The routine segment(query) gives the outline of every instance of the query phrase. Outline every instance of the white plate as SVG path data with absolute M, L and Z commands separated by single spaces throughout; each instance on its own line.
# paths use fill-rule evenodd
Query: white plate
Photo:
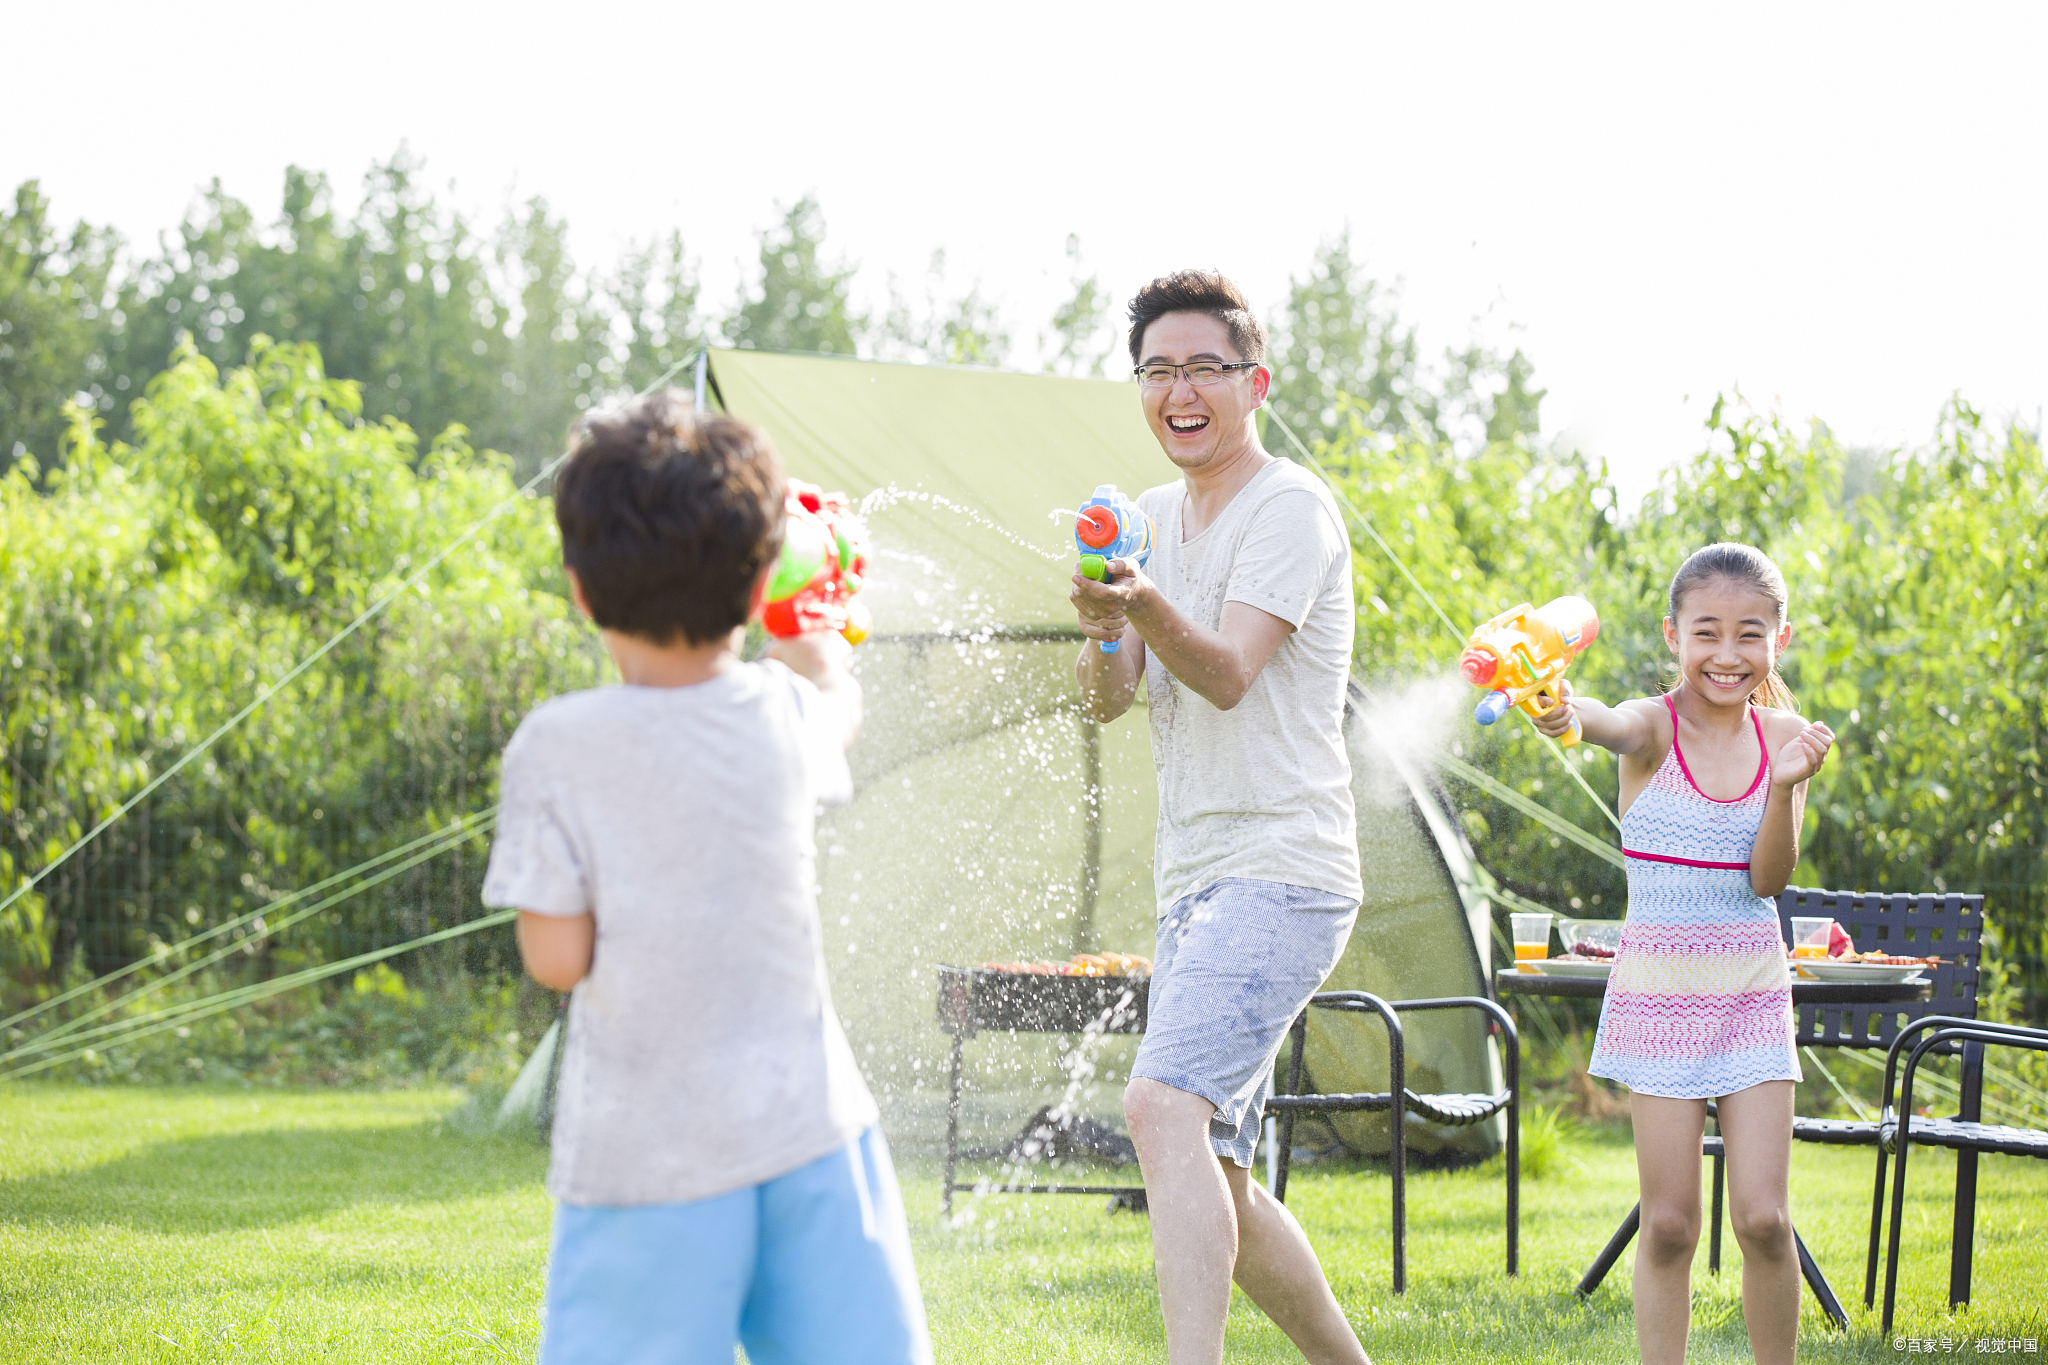
M 1536 966 L 1540 975 L 1564 978 L 1597 979 L 1607 979 L 1612 969 L 1612 964 L 1604 962 L 1567 962 L 1554 959 L 1548 959 L 1529 964 Z
M 1879 964 L 1826 962 L 1814 959 L 1796 960 L 1793 965 L 1797 974 L 1816 981 L 1842 983 L 1885 984 L 1906 984 L 1921 980 L 1925 968 L 1917 965 L 1904 966 Z

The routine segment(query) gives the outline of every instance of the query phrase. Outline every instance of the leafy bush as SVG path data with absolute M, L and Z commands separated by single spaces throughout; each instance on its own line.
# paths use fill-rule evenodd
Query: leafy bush
M 416 986 L 381 962 L 334 987 L 290 992 L 147 1037 L 120 1040 L 43 1073 L 53 1079 L 100 1083 L 237 1082 L 260 1085 L 306 1084 L 390 1087 L 430 1083 L 459 1085 L 479 1094 L 503 1093 L 554 1017 L 554 995 L 504 975 L 489 980 L 442 974 Z M 27 1035 L 16 1029 L 8 1042 L 17 1044 Z M 206 989 L 203 984 L 185 995 L 194 999 Z
M 0 480 L 0 874 L 9 892 L 226 723 L 264 688 L 275 689 L 250 717 L 0 916 L 1 1005 L 44 999 L 67 970 L 99 973 L 152 957 L 188 936 L 263 911 L 277 899 L 494 803 L 496 754 L 535 701 L 595 680 L 598 655 L 563 595 L 551 519 L 543 501 L 515 496 L 504 459 L 471 451 L 453 428 L 424 453 L 402 423 L 363 423 L 357 386 L 327 379 L 312 348 L 258 342 L 247 366 L 224 374 L 187 348 L 134 408 L 137 445 L 105 444 L 76 412 L 65 460 L 40 490 L 26 461 Z M 239 950 L 213 971 L 264 976 L 414 937 L 474 918 L 481 847 L 469 843 L 277 935 L 255 918 L 226 940 Z M 509 934 L 453 942 L 424 959 L 430 973 L 492 977 L 512 966 Z M 388 608 L 294 678 L 291 668 L 373 605 L 395 594 Z M 470 527 L 475 537 L 438 563 L 431 557 Z

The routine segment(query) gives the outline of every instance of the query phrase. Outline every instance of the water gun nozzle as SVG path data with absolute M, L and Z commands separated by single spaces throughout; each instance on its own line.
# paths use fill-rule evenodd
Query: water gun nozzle
M 1090 506 L 1079 511 L 1076 528 L 1076 538 L 1083 545 L 1100 551 L 1114 544 L 1120 532 L 1120 527 L 1116 515 L 1110 508 L 1102 506 Z
M 1467 682 L 1475 686 L 1486 687 L 1492 684 L 1499 669 L 1499 659 L 1490 652 L 1477 648 L 1468 648 L 1461 656 L 1459 663 L 1460 672 Z

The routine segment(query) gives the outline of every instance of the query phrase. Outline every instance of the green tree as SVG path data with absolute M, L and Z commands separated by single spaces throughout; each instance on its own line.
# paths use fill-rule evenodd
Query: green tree
M 85 410 L 75 408 L 62 461 L 38 487 L 31 459 L 0 479 L 0 873 L 10 891 L 314 648 L 495 508 L 475 537 L 119 823 L 85 847 L 0 918 L 0 955 L 20 996 L 41 993 L 65 970 L 104 971 L 241 913 L 490 803 L 495 757 L 521 715 L 540 698 L 596 680 L 597 658 L 561 591 L 558 547 L 545 503 L 513 498 L 507 463 L 446 437 L 423 453 L 403 423 L 361 421 L 361 386 L 325 377 L 313 348 L 258 341 L 246 366 L 222 373 L 188 343 L 136 406 L 137 445 L 105 442 Z M 218 971 L 263 973 L 413 936 L 474 915 L 474 854 L 428 864 L 279 938 L 255 940 Z M 490 943 L 472 939 L 446 964 L 508 969 Z
M 849 299 L 853 268 L 843 265 L 828 267 L 820 258 L 826 230 L 823 214 L 814 199 L 807 195 L 785 211 L 781 224 L 760 234 L 759 275 L 752 286 L 744 287 L 738 306 L 724 326 L 735 346 L 751 349 L 801 351 L 853 355 L 867 324 L 866 317 L 853 311 Z
M 607 290 L 610 305 L 625 335 L 624 354 L 606 371 L 618 389 L 637 392 L 684 362 L 706 342 L 704 321 L 698 314 L 699 284 L 694 264 L 686 258 L 680 233 L 672 232 L 669 236 L 626 251 Z
M 1485 422 L 1485 436 L 1488 443 L 1512 442 L 1518 439 L 1533 443 L 1540 433 L 1540 403 L 1548 391 L 1530 387 L 1534 367 L 1517 348 L 1499 367 L 1504 383 L 1501 391 L 1493 397 Z
M 1466 452 L 1496 441 L 1534 442 L 1540 431 L 1539 407 L 1545 391 L 1531 387 L 1533 367 L 1518 349 L 1506 358 L 1480 344 L 1448 349 L 1438 364 L 1424 363 L 1416 330 L 1400 319 L 1393 294 L 1363 272 L 1352 255 L 1349 231 L 1319 247 L 1306 278 L 1293 281 L 1274 337 L 1274 412 L 1305 437 L 1333 440 L 1352 416 L 1368 430 L 1394 437 L 1408 435 Z M 1339 395 L 1351 399 L 1340 416 Z
M 1116 329 L 1109 325 L 1110 305 L 1106 292 L 1093 272 L 1083 277 L 1079 236 L 1070 234 L 1065 243 L 1073 295 L 1053 313 L 1050 336 L 1041 336 L 1041 346 L 1048 354 L 1043 368 L 1049 373 L 1083 377 L 1098 377 L 1117 348 Z
M 546 201 L 536 196 L 505 226 L 498 239 L 498 262 L 509 296 L 517 300 L 517 319 L 505 329 L 513 345 L 503 382 L 507 395 L 507 427 L 513 441 L 518 474 L 523 478 L 565 448 L 571 424 L 601 396 L 605 386 L 602 372 L 611 358 L 610 321 L 601 297 L 579 276 L 567 247 L 567 222 L 550 214 Z
M 334 372 L 362 383 L 366 417 L 396 417 L 429 432 L 463 424 L 489 444 L 523 450 L 526 434 L 502 377 L 514 365 L 516 344 L 503 330 L 509 311 L 491 280 L 492 254 L 459 214 L 442 211 L 420 185 L 420 164 L 402 151 L 366 175 L 363 202 L 352 222 L 337 219 L 326 177 L 295 166 L 286 169 L 280 218 L 267 229 L 215 182 L 184 223 L 122 287 L 121 325 L 108 330 L 105 343 L 120 391 L 134 395 L 165 364 L 183 336 L 220 369 L 238 363 L 259 333 L 320 345 Z M 129 435 L 125 408 L 110 413 L 115 437 Z
M 978 281 L 957 297 L 948 297 L 945 251 L 934 250 L 927 268 L 924 303 L 918 308 L 903 296 L 892 275 L 890 282 L 890 306 L 876 334 L 876 349 L 882 358 L 931 363 L 1000 366 L 1007 359 L 1011 337 L 994 304 L 983 298 Z
M 1419 373 L 1415 331 L 1400 320 L 1388 293 L 1362 271 L 1352 256 L 1349 231 L 1319 246 L 1306 278 L 1292 281 L 1273 346 L 1275 381 L 1272 409 L 1306 439 L 1333 440 L 1354 414 L 1369 430 L 1399 435 L 1413 432 L 1436 438 L 1438 405 Z M 1340 394 L 1353 400 L 1342 417 L 1339 410 Z
M 98 407 L 115 403 L 98 340 L 105 314 L 111 310 L 109 282 L 121 241 L 114 232 L 79 223 L 65 236 L 51 220 L 49 202 L 34 179 L 18 186 L 12 209 L 0 214 L 0 472 L 34 451 L 50 457 L 66 424 L 63 407 L 83 390 Z

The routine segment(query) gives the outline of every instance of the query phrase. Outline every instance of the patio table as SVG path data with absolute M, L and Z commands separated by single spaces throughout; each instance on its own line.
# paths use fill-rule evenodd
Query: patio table
M 1813 1004 L 1883 1004 L 1925 1001 L 1933 985 L 1927 981 L 1900 983 L 1835 983 L 1795 980 L 1791 984 L 1793 1006 Z M 1497 971 L 1495 981 L 1498 995 L 1576 999 L 1603 999 L 1608 983 L 1605 978 L 1559 977 L 1507 968 Z M 1640 1229 L 1640 1205 L 1633 1209 L 1576 1287 L 1581 1297 L 1592 1294 Z M 1826 1315 L 1840 1328 L 1848 1327 L 1848 1315 L 1795 1228 L 1793 1233 L 1803 1275 Z M 1705 1138 L 1703 1154 L 1712 1156 L 1716 1162 L 1709 1272 L 1718 1272 L 1722 1186 L 1718 1171 L 1726 1153 L 1719 1136 Z
M 1893 984 L 1798 981 L 1791 982 L 1794 1007 L 1809 1004 L 1885 1004 L 1928 1000 L 1932 984 L 1926 981 Z M 1504 968 L 1495 973 L 1498 994 L 1558 998 L 1603 999 L 1608 981 L 1602 978 L 1561 977 L 1521 972 L 1514 968 Z

